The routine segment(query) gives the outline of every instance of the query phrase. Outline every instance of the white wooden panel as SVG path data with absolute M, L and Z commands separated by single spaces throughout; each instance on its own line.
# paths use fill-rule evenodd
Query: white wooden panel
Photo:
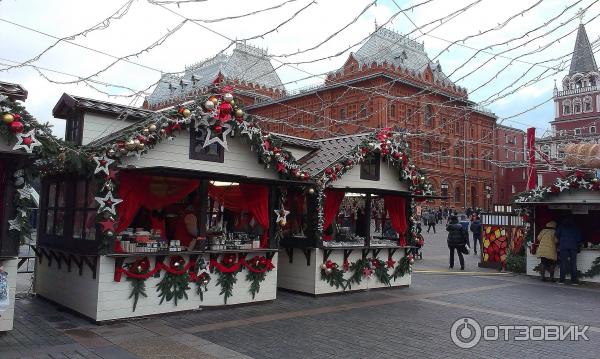
M 77 267 L 73 262 L 71 272 L 68 272 L 66 264 L 63 264 L 59 270 L 56 261 L 52 261 L 52 266 L 48 266 L 48 261 L 45 257 L 41 264 L 37 263 L 35 267 L 36 293 L 44 297 L 82 314 L 92 319 L 96 319 L 98 295 L 98 279 L 93 279 L 91 270 L 85 265 L 81 276 Z
M 193 170 L 224 174 L 229 174 L 238 175 L 256 178 L 277 179 L 278 177 L 276 170 L 272 168 L 265 168 L 263 164 L 259 163 L 257 153 L 251 150 L 250 145 L 239 138 L 228 138 L 228 150 L 224 154 L 224 163 L 213 162 L 189 159 L 189 132 L 185 131 L 181 131 L 172 141 L 165 140 L 139 159 L 132 157 L 126 158 L 123 162 L 123 166 L 133 166 L 138 168 L 159 167 L 163 167 Z
M 4 271 L 6 271 L 8 275 L 9 299 L 10 303 L 5 311 L 0 311 L 0 332 L 4 331 L 8 331 L 13 329 L 14 316 L 15 302 L 16 280 L 17 274 L 17 259 L 11 259 L 7 260 L 0 260 L 0 265 L 4 266 Z
M 98 307 L 97 320 L 101 321 L 189 310 L 193 310 L 203 307 L 225 305 L 223 298 L 220 294 L 220 287 L 216 287 L 218 273 L 211 274 L 211 280 L 208 286 L 208 291 L 204 292 L 204 298 L 202 302 L 196 291 L 196 285 L 192 282 L 188 291 L 188 299 L 182 299 L 176 307 L 173 301 L 159 304 L 160 300 L 156 291 L 156 286 L 164 274 L 163 270 L 160 278 L 150 278 L 146 280 L 146 289 L 147 297 L 140 297 L 135 313 L 132 311 L 133 299 L 128 299 L 131 289 L 129 282 L 124 275 L 119 283 L 114 281 L 114 258 L 102 256 L 100 262 L 100 294 L 98 300 Z M 266 278 L 260 285 L 260 290 L 253 300 L 249 291 L 250 283 L 245 278 L 247 273 L 245 269 L 236 275 L 237 280 L 233 288 L 233 296 L 228 298 L 227 305 L 274 300 L 276 296 L 277 276 L 277 254 L 272 260 L 276 268 L 267 274 Z M 264 255 L 264 253 L 255 253 L 249 252 L 246 258 L 250 258 L 256 255 Z M 206 254 L 203 259 L 208 262 L 209 258 Z M 189 256 L 184 256 L 185 260 L 189 260 Z
M 97 139 L 101 138 L 131 125 L 135 121 L 128 119 L 122 120 L 118 120 L 113 116 L 106 116 L 94 113 L 85 112 L 84 117 L 84 126 L 83 131 L 82 144 L 85 145 Z
M 342 288 L 337 289 L 331 286 L 325 281 L 321 279 L 321 271 L 320 266 L 323 262 L 323 249 L 311 249 L 311 264 L 307 266 L 305 254 L 299 249 L 294 249 L 293 259 L 293 263 L 289 263 L 287 253 L 283 250 L 280 251 L 281 259 L 279 266 L 279 271 L 278 286 L 282 288 L 293 290 L 315 295 L 331 293 L 343 292 Z M 371 288 L 387 287 L 381 283 L 374 277 L 366 279 L 363 279 L 360 284 L 352 284 L 350 291 L 363 290 Z M 344 250 L 338 250 L 334 249 L 328 258 L 342 267 Z M 405 276 L 392 281 L 392 286 L 407 286 L 411 284 L 411 274 Z M 350 263 L 354 262 L 362 257 L 362 251 L 359 248 L 351 253 L 348 259 Z M 404 254 L 403 250 L 398 250 L 393 256 L 394 261 L 399 261 Z M 388 252 L 383 248 L 377 257 L 386 261 Z M 349 279 L 352 273 L 350 271 L 344 274 L 344 279 Z M 388 271 L 392 275 L 392 268 Z
M 590 250 L 582 249 L 577 255 L 577 269 L 584 273 L 590 269 L 594 260 L 600 256 L 600 250 Z M 534 255 L 533 256 L 530 252 L 527 248 L 527 259 L 526 274 L 532 276 L 540 276 L 540 273 L 533 270 L 533 269 L 540 264 L 540 259 Z M 590 277 L 585 277 L 577 278 L 581 281 L 594 282 L 600 283 L 600 276 L 596 276 L 589 278 Z M 555 279 L 559 280 L 560 270 L 558 263 L 555 267 Z M 569 278 L 569 274 L 567 272 L 567 278 Z
M 398 191 L 408 191 L 408 185 L 399 180 L 399 174 L 396 168 L 382 161 L 380 168 L 380 181 L 374 181 L 360 179 L 360 165 L 355 166 L 341 178 L 333 182 L 332 186 L 336 188 L 368 188 Z

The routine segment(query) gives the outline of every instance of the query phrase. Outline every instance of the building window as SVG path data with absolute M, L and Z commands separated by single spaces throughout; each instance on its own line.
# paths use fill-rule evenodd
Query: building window
M 96 239 L 96 219 L 97 211 L 95 197 L 97 191 L 95 181 L 80 180 L 76 182 L 75 195 L 74 217 L 73 224 L 73 239 L 90 240 L 92 241 Z
M 445 117 L 443 117 L 442 116 L 440 125 L 442 129 L 445 129 L 446 127 L 446 123 L 447 121 Z
M 596 132 L 596 128 L 595 126 L 591 126 L 589 129 L 589 133 L 591 134 L 595 134 Z
M 424 125 L 427 127 L 432 127 L 433 125 L 433 118 L 434 114 L 433 111 L 433 107 L 430 105 L 426 105 L 425 109 L 424 118 Z
M 341 108 L 343 109 L 340 109 L 340 120 L 346 120 L 346 113 L 345 109 Z
M 475 139 L 476 138 L 475 131 L 475 127 L 472 125 L 471 124 L 470 131 L 470 135 L 472 139 Z
M 363 103 L 360 107 L 360 110 L 359 117 L 363 119 L 366 119 L 367 115 L 367 111 L 365 106 Z
M 391 118 L 395 118 L 396 116 L 396 107 L 393 103 L 390 107 L 390 116 Z
M 581 129 L 579 128 L 575 129 L 574 130 L 574 134 L 577 135 L 581 135 Z
M 460 149 L 457 147 L 455 147 L 454 154 L 454 160 L 457 165 L 459 162 L 459 160 L 461 156 Z
M 76 145 L 82 145 L 82 120 L 79 118 L 72 118 L 67 121 L 65 132 L 65 141 L 69 142 Z
M 454 196 L 454 200 L 456 203 L 460 203 L 461 201 L 461 192 L 460 187 L 456 187 L 455 189 Z
M 460 123 L 456 122 L 454 126 L 455 132 L 455 134 L 459 134 L 461 133 L 460 130 Z
M 407 108 L 406 113 L 406 120 L 409 122 L 413 121 L 412 120 L 412 110 L 411 108 Z
M 379 181 L 380 177 L 380 157 L 378 154 L 374 154 L 369 156 L 363 160 L 361 164 L 360 173 L 360 178 L 366 180 Z
M 583 111 L 586 112 L 592 112 L 592 99 L 590 96 L 586 96 L 583 101 Z
M 562 102 L 563 108 L 563 115 L 570 115 L 571 113 L 571 101 L 569 100 L 565 100 Z
M 576 114 L 578 114 L 582 112 L 581 98 L 577 98 L 573 100 L 573 112 Z
M 203 127 L 199 127 L 196 131 L 190 131 L 190 150 L 189 157 L 190 159 L 214 162 L 224 163 L 224 150 L 222 146 L 218 143 L 214 143 L 206 147 L 203 147 L 205 141 L 207 136 L 207 129 Z
M 427 140 L 423 142 L 423 150 L 424 158 L 426 159 L 430 159 L 430 154 L 432 151 L 432 149 L 431 142 Z
M 509 159 L 509 153 L 508 149 L 505 149 L 505 158 L 508 159 Z
M 48 193 L 46 201 L 46 212 L 45 229 L 44 233 L 49 236 L 53 236 L 62 237 L 64 233 L 65 219 L 66 199 L 65 186 L 64 182 L 50 182 L 47 193 Z

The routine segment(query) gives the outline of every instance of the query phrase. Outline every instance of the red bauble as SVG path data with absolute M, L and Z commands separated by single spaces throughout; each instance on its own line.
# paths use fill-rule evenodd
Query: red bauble
M 21 118 L 20 114 L 15 114 L 13 115 L 14 121 L 19 121 Z
M 26 145 L 26 146 L 30 146 L 33 142 L 32 138 L 30 137 L 24 137 L 22 141 L 22 143 Z
M 12 122 L 9 124 L 11 132 L 15 133 L 19 133 L 23 132 L 24 128 L 22 123 L 16 120 Z M 16 114 L 15 117 L 16 119 Z
M 222 131 L 222 126 L 218 125 L 217 124 L 214 128 L 214 131 L 218 134 L 220 134 Z

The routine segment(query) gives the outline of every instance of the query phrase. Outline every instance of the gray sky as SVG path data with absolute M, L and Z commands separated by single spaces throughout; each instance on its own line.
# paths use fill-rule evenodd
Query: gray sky
M 559 84 L 566 73 L 549 69 L 559 65 L 557 58 L 569 54 L 573 49 L 579 18 L 575 17 L 578 9 L 590 7 L 583 19 L 591 42 L 598 40 L 600 33 L 600 21 L 592 18 L 600 13 L 599 0 L 546 0 L 504 26 L 499 24 L 536 4 L 539 0 L 518 1 L 514 0 L 433 0 L 394 19 L 388 27 L 424 43 L 430 58 L 437 56 L 450 42 L 483 33 L 451 47 L 438 56 L 444 72 L 460 85 L 468 89 L 472 100 L 479 102 L 500 91 L 509 92 L 517 86 L 529 84 L 513 94 L 487 104 L 500 118 L 511 116 L 534 106 L 540 107 L 525 114 L 503 121 L 507 125 L 523 128 L 537 126 L 539 137 L 554 117 L 551 98 L 555 78 Z M 138 64 L 120 62 L 92 79 L 102 82 L 125 86 L 139 91 L 158 81 L 161 73 L 182 71 L 184 67 L 212 56 L 227 46 L 230 39 L 245 39 L 261 34 L 273 28 L 307 5 L 293 20 L 266 36 L 248 41 L 252 45 L 267 48 L 270 54 L 281 55 L 312 47 L 354 19 L 373 0 L 322 0 L 310 5 L 311 0 L 291 0 L 280 8 L 245 18 L 216 22 L 203 22 L 204 28 L 188 21 L 160 45 L 129 60 Z M 401 8 L 428 1 L 382 0 L 370 8 L 356 22 L 322 46 L 312 51 L 288 57 L 274 57 L 273 64 L 307 61 L 344 52 L 335 58 L 309 64 L 280 67 L 278 73 L 288 90 L 323 81 L 322 73 L 337 69 L 359 45 L 343 52 L 373 31 L 375 22 L 382 24 Z M 72 35 L 100 22 L 123 6 L 128 0 L 84 1 L 33 0 L 29 1 L 0 0 L 0 18 L 58 37 Z M 69 41 L 118 57 L 129 55 L 144 49 L 178 26 L 184 20 L 160 6 L 140 0 L 135 0 L 126 14 L 118 19 L 113 19 L 107 28 L 74 38 Z M 40 120 L 54 123 L 56 135 L 63 136 L 65 122 L 52 118 L 51 110 L 63 92 L 119 103 L 141 105 L 143 98 L 108 97 L 83 84 L 62 85 L 50 83 L 29 66 L 0 72 L 0 80 L 22 84 L 30 93 L 25 106 Z M 67 43 L 60 43 L 32 64 L 37 66 L 84 77 L 91 75 L 113 62 L 114 58 Z M 0 20 L 0 63 L 21 62 L 30 59 L 56 41 L 52 38 Z M 280 4 L 286 0 L 236 1 L 209 1 L 166 5 L 169 9 L 193 19 L 206 20 L 238 15 Z M 521 39 L 480 52 L 474 59 L 463 65 L 478 49 L 517 38 L 539 26 L 543 27 Z M 414 23 L 419 27 L 471 4 L 475 4 L 466 11 L 416 31 Z M 73 77 L 42 70 L 45 75 L 54 81 L 74 81 Z M 131 93 L 125 89 L 93 85 L 116 96 Z M 543 25 L 572 5 L 571 9 L 549 24 Z M 508 65 L 512 60 L 502 57 L 515 58 L 521 56 L 496 77 L 496 73 Z M 508 50 L 485 64 L 491 57 Z M 545 79 L 533 82 L 541 74 Z M 531 66 L 539 62 L 544 62 L 543 66 Z M 309 80 L 298 81 L 312 74 Z

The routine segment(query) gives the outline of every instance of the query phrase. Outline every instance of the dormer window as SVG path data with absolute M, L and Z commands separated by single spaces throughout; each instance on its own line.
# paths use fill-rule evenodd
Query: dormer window
M 365 180 L 380 181 L 380 158 L 379 154 L 374 154 L 365 158 L 361 164 L 360 173 L 360 178 Z
M 66 141 L 75 145 L 82 145 L 83 125 L 83 116 L 74 116 L 67 120 L 65 132 L 65 141 Z

